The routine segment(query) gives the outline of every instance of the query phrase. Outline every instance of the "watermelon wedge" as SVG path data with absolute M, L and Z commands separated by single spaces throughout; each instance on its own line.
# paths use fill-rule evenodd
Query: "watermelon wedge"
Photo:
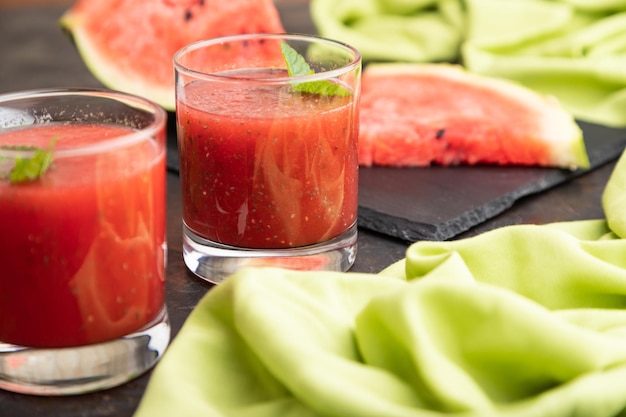
M 363 166 L 375 165 L 403 167 L 416 166 L 474 164 L 527 165 L 566 168 L 588 168 L 589 163 L 582 132 L 571 114 L 564 110 L 555 98 L 543 96 L 510 81 L 483 76 L 468 72 L 458 65 L 446 64 L 370 64 L 363 72 L 360 118 L 359 163 Z
M 107 87 L 135 94 L 153 100 L 168 110 L 175 110 L 173 55 L 180 48 L 194 41 L 234 34 L 266 32 L 285 32 L 273 0 L 77 0 L 59 21 L 62 28 L 69 33 L 89 70 Z

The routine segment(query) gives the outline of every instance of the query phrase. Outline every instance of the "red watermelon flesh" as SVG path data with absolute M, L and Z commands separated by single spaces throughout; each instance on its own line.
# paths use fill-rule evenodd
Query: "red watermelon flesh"
M 377 165 L 403 167 L 415 166 L 475 164 L 528 165 L 570 168 L 588 167 L 589 163 L 581 131 L 572 116 L 560 107 L 559 103 L 511 82 L 468 73 L 461 66 L 445 64 L 370 64 L 363 73 L 360 118 L 359 161 L 362 166 Z
M 190 43 L 200 40 L 243 33 L 285 32 L 273 0 L 79 0 L 61 17 L 60 24 L 72 37 L 84 61 L 92 73 L 107 87 L 132 93 L 154 100 L 169 110 L 174 110 L 174 84 L 173 55 L 177 50 Z M 212 57 L 212 59 L 228 59 L 223 57 Z

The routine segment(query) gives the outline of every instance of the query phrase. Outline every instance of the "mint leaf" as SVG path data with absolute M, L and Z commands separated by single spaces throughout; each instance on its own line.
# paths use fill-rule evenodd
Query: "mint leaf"
M 332 82 L 328 80 L 321 80 L 317 81 L 296 83 L 292 83 L 293 90 L 304 93 L 324 95 L 327 96 L 350 96 L 351 92 L 343 86 L 337 83 Z M 285 42 L 281 42 L 281 48 L 286 64 L 289 77 L 298 76 L 304 76 L 314 74 L 314 72 L 310 67 L 303 56 Z
M 14 167 L 9 173 L 8 178 L 11 183 L 19 183 L 37 180 L 48 170 L 52 163 L 52 153 L 51 149 L 56 139 L 54 139 L 49 150 L 44 150 L 36 147 L 28 146 L 4 146 L 0 149 L 19 150 L 30 150 L 35 152 L 31 158 L 16 158 Z
M 31 158 L 16 158 L 14 167 L 10 174 L 10 183 L 17 183 L 36 180 L 40 178 L 49 168 L 52 162 L 52 152 L 38 149 Z
M 316 94 L 328 96 L 350 96 L 351 92 L 346 88 L 339 84 L 332 82 L 328 80 L 319 80 L 321 81 L 308 82 L 300 83 L 294 86 L 295 90 L 305 93 Z
M 286 43 L 282 41 L 281 46 L 281 50 L 287 66 L 288 74 L 290 77 L 297 76 L 304 76 L 314 74 L 314 71 L 310 67 L 302 55 L 301 55 L 294 49 Z

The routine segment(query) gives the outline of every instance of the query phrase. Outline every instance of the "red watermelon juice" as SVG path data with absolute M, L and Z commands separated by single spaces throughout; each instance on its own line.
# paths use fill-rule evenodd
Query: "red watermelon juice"
M 183 256 L 186 266 L 199 277 L 213 283 L 221 282 L 240 268 L 250 266 L 277 266 L 291 269 L 346 271 L 353 265 L 357 248 L 358 127 L 358 106 L 360 91 L 361 58 L 357 50 L 344 44 L 315 36 L 291 34 L 241 34 L 195 42 L 180 49 L 174 56 L 176 88 L 176 109 L 181 183 L 183 195 Z
M 184 95 L 179 95 L 177 105 L 181 178 L 183 193 L 184 224 L 194 233 L 208 240 L 236 247 L 281 249 L 307 246 L 335 238 L 355 225 L 357 210 L 357 149 L 358 121 L 354 96 L 327 96 L 297 93 L 280 84 L 255 83 L 255 79 L 286 75 L 282 73 L 258 72 L 237 74 L 241 82 L 220 83 L 196 81 L 185 86 Z
M 120 138 L 136 132 L 130 128 L 100 124 L 66 124 L 47 123 L 31 127 L 0 130 L 0 146 L 25 145 L 53 149 L 52 165 L 39 179 L 20 183 L 11 183 L 5 174 L 0 180 L 0 342 L 36 347 L 60 347 L 84 345 L 114 339 L 137 330 L 155 318 L 164 305 L 165 193 L 165 154 L 163 142 L 143 139 L 121 145 Z M 0 150 L 0 166 L 11 152 Z

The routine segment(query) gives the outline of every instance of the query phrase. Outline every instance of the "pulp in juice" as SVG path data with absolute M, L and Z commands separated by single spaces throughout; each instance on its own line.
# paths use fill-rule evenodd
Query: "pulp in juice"
M 240 82 L 225 83 L 196 81 L 185 86 L 178 96 L 177 109 L 181 178 L 183 194 L 183 218 L 186 225 L 196 234 L 209 240 L 233 246 L 253 248 L 290 248 L 324 242 L 340 235 L 355 224 L 357 215 L 358 147 L 358 126 L 357 107 L 354 96 L 327 96 L 294 92 L 286 85 L 255 83 L 256 74 Z

